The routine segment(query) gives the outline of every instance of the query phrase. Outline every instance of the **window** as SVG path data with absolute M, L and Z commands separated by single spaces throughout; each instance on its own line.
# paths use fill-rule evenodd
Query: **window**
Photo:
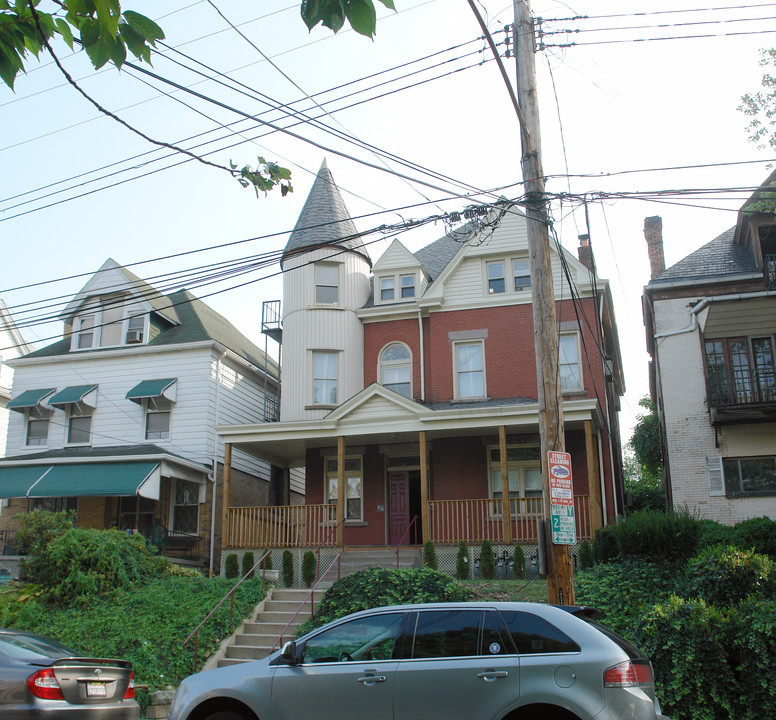
M 515 291 L 521 291 L 526 288 L 531 286 L 530 265 L 529 260 L 512 260 L 514 287 Z
M 400 277 L 401 285 L 401 298 L 411 298 L 415 297 L 415 275 L 403 275 Z
M 513 514 L 526 511 L 530 513 L 541 512 L 541 500 L 543 493 L 543 484 L 541 466 L 540 448 L 536 446 L 509 446 L 507 450 L 507 459 L 509 494 L 511 499 L 524 498 L 530 501 L 521 503 L 511 503 Z M 493 499 L 502 499 L 502 485 L 500 455 L 500 449 L 492 446 L 489 450 L 489 475 L 491 480 L 490 493 Z M 500 512 L 500 508 L 494 508 L 495 512 Z
M 384 277 L 380 279 L 380 297 L 381 301 L 387 301 L 394 300 L 395 292 L 395 279 L 392 277 Z
M 449 610 L 447 611 L 422 611 L 418 616 L 412 653 L 412 658 L 433 658 L 477 656 L 479 652 L 479 633 L 482 617 L 482 610 Z
M 305 644 L 301 660 L 302 663 L 360 662 L 368 662 L 391 659 L 394 653 L 394 647 L 399 636 L 403 618 L 402 613 L 380 613 L 343 623 L 322 632 L 309 639 Z
M 175 478 L 172 528 L 173 530 L 190 534 L 197 534 L 198 530 L 199 510 L 199 487 L 196 483 Z
M 92 418 L 91 413 L 87 414 L 78 414 L 73 407 L 69 413 L 67 429 L 67 445 L 88 445 L 91 441 L 91 426 Z
M 506 290 L 504 262 L 502 261 L 487 263 L 488 289 L 488 293 L 491 294 L 504 293 Z
M 454 355 L 456 382 L 456 398 L 464 399 L 485 397 L 485 378 L 483 357 L 484 353 L 484 347 L 482 342 L 475 342 L 471 343 L 454 343 Z
M 580 648 L 574 641 L 549 622 L 537 616 L 530 613 L 514 611 L 502 611 L 501 614 L 520 654 L 558 653 L 579 652 Z
M 559 335 L 559 369 L 562 391 L 575 391 L 583 389 L 581 374 L 581 368 L 578 345 L 578 334 Z
M 80 349 L 91 348 L 94 344 L 95 315 L 87 315 L 79 318 L 78 321 L 77 348 Z
M 345 458 L 345 484 L 346 490 L 345 519 L 358 521 L 363 519 L 363 505 L 362 458 L 358 456 L 350 456 Z M 338 498 L 338 471 L 336 458 L 326 458 L 326 503 L 336 505 Z
M 135 529 L 142 532 L 147 530 L 159 520 L 155 517 L 156 507 L 156 501 L 152 499 L 139 496 L 127 496 L 119 498 L 118 513 L 118 530 Z
M 774 353 L 772 337 L 755 337 L 751 338 L 733 338 L 705 341 L 706 367 L 710 402 L 712 406 L 737 405 L 750 403 L 769 402 L 776 400 L 776 376 L 774 372 Z
M 408 398 L 412 398 L 411 375 L 411 353 L 408 347 L 402 343 L 397 342 L 387 345 L 381 353 L 379 361 L 381 382 L 383 386 Z
M 726 495 L 733 497 L 751 495 L 755 496 L 776 494 L 776 457 L 755 457 L 753 458 L 736 458 L 724 459 L 722 463 Z
M 49 418 L 34 418 L 30 417 L 27 422 L 26 446 L 44 446 L 48 444 Z
M 127 331 L 125 341 L 127 344 L 142 343 L 144 339 L 145 319 L 145 315 L 142 313 L 136 313 L 134 314 L 130 314 L 127 324 Z
M 335 352 L 313 351 L 313 404 L 336 405 L 337 401 L 337 358 L 338 354 Z
M 37 509 L 43 509 L 52 512 L 69 512 L 76 513 L 78 502 L 78 497 L 57 497 L 55 498 L 35 498 L 30 500 L 29 508 L 31 512 Z
M 325 263 L 319 263 L 315 265 L 315 300 L 316 304 L 337 304 L 339 301 L 339 267 L 337 264 Z
M 149 408 L 146 410 L 145 423 L 145 440 L 158 440 L 169 439 L 170 435 L 170 426 L 171 412 L 169 409 L 159 410 Z

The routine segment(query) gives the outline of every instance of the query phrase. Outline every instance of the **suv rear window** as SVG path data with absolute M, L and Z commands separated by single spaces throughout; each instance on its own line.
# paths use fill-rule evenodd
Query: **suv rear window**
M 577 615 L 581 619 L 601 632 L 618 645 L 628 656 L 631 660 L 644 659 L 647 657 L 639 649 L 624 638 L 605 626 L 588 617 Z
M 518 611 L 502 611 L 501 614 L 520 654 L 564 653 L 580 651 L 580 647 L 564 633 L 546 620 L 530 613 Z

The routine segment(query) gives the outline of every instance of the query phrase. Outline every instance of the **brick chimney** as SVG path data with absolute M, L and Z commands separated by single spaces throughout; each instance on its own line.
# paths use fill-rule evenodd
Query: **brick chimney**
M 665 268 L 662 233 L 662 219 L 659 215 L 645 218 L 644 225 L 644 233 L 648 248 L 648 253 L 651 271 L 651 280 L 664 272 Z
M 595 263 L 589 236 L 590 235 L 584 234 L 579 236 L 579 240 L 580 244 L 578 248 L 578 257 L 580 261 L 591 273 L 595 274 Z

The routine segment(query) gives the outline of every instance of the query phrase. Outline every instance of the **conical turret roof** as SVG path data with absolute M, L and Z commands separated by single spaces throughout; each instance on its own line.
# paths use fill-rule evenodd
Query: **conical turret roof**
M 284 250 L 281 262 L 289 255 L 322 246 L 337 245 L 351 249 L 363 255 L 366 259 L 370 260 L 368 253 L 361 239 L 325 160 L 324 159 L 292 233 Z

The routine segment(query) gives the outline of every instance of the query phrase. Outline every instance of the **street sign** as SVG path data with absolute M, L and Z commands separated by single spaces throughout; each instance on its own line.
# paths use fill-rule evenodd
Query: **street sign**
M 551 521 L 552 543 L 563 545 L 575 545 L 577 541 L 574 511 L 573 505 L 569 506 L 563 505 L 551 505 Z
M 571 463 L 571 457 L 569 453 L 564 452 L 550 451 L 548 455 L 550 495 L 550 501 L 551 505 L 567 506 L 573 507 L 573 487 Z

